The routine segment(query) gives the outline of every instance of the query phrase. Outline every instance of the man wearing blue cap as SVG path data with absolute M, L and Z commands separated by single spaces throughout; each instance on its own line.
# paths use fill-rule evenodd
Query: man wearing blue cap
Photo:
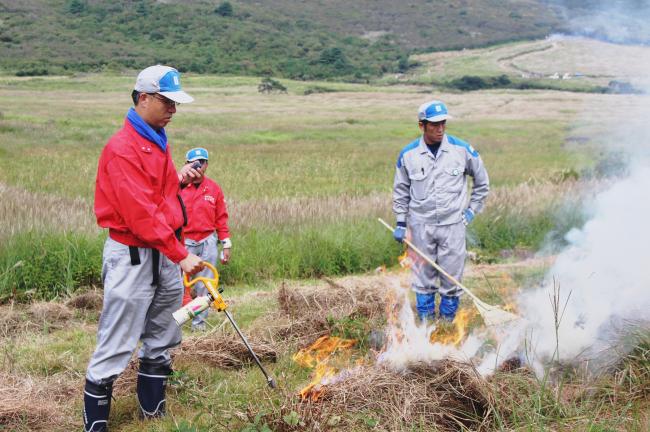
M 204 176 L 192 182 L 182 189 L 181 195 L 186 207 L 188 218 L 188 223 L 184 230 L 185 244 L 189 251 L 199 256 L 202 260 L 216 265 L 219 243 L 222 247 L 220 262 L 226 265 L 230 260 L 232 244 L 228 226 L 228 214 L 223 192 L 220 186 L 205 175 L 208 166 L 209 154 L 207 150 L 199 147 L 189 150 L 186 155 L 186 163 L 191 164 L 200 164 L 199 170 Z M 192 330 L 197 331 L 205 330 L 208 311 L 207 309 L 192 320 Z M 197 284 L 195 294 L 199 296 L 207 295 L 207 288 L 202 284 Z M 207 269 L 199 273 L 199 276 L 212 277 L 210 270 Z M 186 291 L 183 303 L 191 301 L 190 292 Z
M 171 120 L 179 103 L 190 103 L 193 99 L 181 89 L 179 72 L 168 66 L 156 65 L 144 69 L 138 76 L 132 95 L 135 106 L 128 111 L 123 127 L 111 137 L 101 153 L 97 172 L 94 208 L 98 224 L 109 230 L 103 253 L 102 281 L 104 288 L 103 306 L 98 326 L 97 344 L 86 371 L 83 418 L 85 432 L 107 431 L 113 382 L 127 366 L 139 342 L 139 366 L 136 392 L 142 418 L 164 416 L 166 382 L 172 371 L 169 349 L 181 343 L 181 332 L 171 316 L 181 305 L 183 289 L 180 270 L 192 275 L 204 267 L 197 255 L 189 253 L 182 240 L 182 228 L 187 221 L 180 195 L 180 186 L 201 178 L 203 173 L 186 164 L 178 173 L 171 158 L 171 151 L 164 128 Z
M 408 233 L 410 241 L 419 249 L 425 252 L 442 268 L 459 281 L 462 277 L 466 252 L 465 234 L 467 226 L 482 209 L 489 190 L 489 177 L 478 152 L 468 143 L 445 133 L 446 121 L 451 118 L 444 103 L 434 100 L 421 105 L 418 111 L 418 121 L 422 136 L 413 141 L 400 152 L 396 166 L 393 195 L 393 211 L 397 217 L 394 238 L 401 243 Z M 452 322 L 457 311 L 462 290 L 435 270 L 432 266 L 425 262 L 417 261 L 413 268 L 412 288 L 416 294 L 416 308 L 421 321 L 436 319 L 436 302 L 435 293 L 440 292 L 439 318 Z M 468 201 L 467 175 L 473 178 L 472 191 Z

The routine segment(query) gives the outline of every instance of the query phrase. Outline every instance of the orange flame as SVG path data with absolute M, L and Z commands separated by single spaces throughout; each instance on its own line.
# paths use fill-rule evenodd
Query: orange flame
M 458 346 L 464 339 L 468 332 L 468 326 L 475 313 L 472 309 L 461 309 L 456 316 L 453 322 L 448 325 L 440 325 L 430 334 L 430 343 L 439 343 L 444 345 L 451 344 Z
M 310 399 L 316 402 L 324 392 L 324 382 L 336 375 L 338 371 L 337 368 L 329 364 L 333 354 L 340 350 L 348 349 L 352 347 L 356 344 L 356 340 L 352 339 L 344 339 L 336 337 L 331 337 L 326 335 L 315 341 L 310 347 L 300 350 L 293 356 L 293 360 L 305 367 L 314 368 L 312 380 L 309 384 L 300 391 L 300 395 L 303 400 Z
M 397 258 L 399 264 L 403 269 L 407 269 L 411 268 L 413 264 L 413 260 L 412 259 L 409 255 L 409 250 L 407 247 L 404 251 L 404 253 Z

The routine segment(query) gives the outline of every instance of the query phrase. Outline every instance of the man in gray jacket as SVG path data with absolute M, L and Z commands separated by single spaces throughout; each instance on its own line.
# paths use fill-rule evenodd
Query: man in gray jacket
M 466 252 L 466 227 L 482 209 L 489 190 L 488 174 L 477 151 L 464 141 L 445 133 L 446 121 L 451 118 L 444 103 L 435 100 L 423 104 L 418 111 L 418 121 L 422 135 L 404 148 L 399 155 L 395 171 L 393 197 L 393 210 L 396 216 L 395 240 L 402 242 L 406 236 L 408 227 L 410 241 L 418 248 L 430 256 L 442 268 L 458 280 L 462 277 Z M 418 260 L 413 267 L 412 287 L 416 294 L 416 306 L 420 320 L 435 319 L 435 293 L 440 292 L 439 317 L 452 322 L 458 308 L 461 289 L 441 275 L 430 265 Z M 468 201 L 467 175 L 473 178 L 472 191 Z

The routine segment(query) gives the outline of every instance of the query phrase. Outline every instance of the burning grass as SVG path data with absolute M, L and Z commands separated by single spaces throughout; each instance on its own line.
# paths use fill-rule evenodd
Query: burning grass
M 311 346 L 296 353 L 292 358 L 295 362 L 304 367 L 314 368 L 312 380 L 309 384 L 300 391 L 300 395 L 303 400 L 309 399 L 316 402 L 322 394 L 324 386 L 328 384 L 341 379 L 341 375 L 337 373 L 337 368 L 332 364 L 335 354 L 340 351 L 345 354 L 338 360 L 349 363 L 350 357 L 348 349 L 353 348 L 357 341 L 353 339 L 344 339 L 336 337 L 324 336 L 315 341 Z
M 318 379 L 319 398 L 301 397 L 299 391 L 307 382 L 307 371 L 298 371 L 289 357 L 318 339 L 314 334 L 330 334 L 337 329 L 332 322 L 369 320 L 383 328 L 385 317 L 384 306 L 392 306 L 386 295 L 394 281 L 384 275 L 319 281 L 314 285 L 286 284 L 278 290 L 278 307 L 243 329 L 263 363 L 280 359 L 272 371 L 281 388 L 272 392 L 261 384 L 258 370 L 251 363 L 249 355 L 236 335 L 221 329 L 205 334 L 188 337 L 174 354 L 175 369 L 184 374 L 191 386 L 172 382 L 169 404 L 173 417 L 147 426 L 152 430 L 170 430 L 178 419 L 196 430 L 215 430 L 215 419 L 223 430 L 262 430 L 265 422 L 273 431 L 378 430 L 389 431 L 412 430 L 458 431 L 523 430 L 647 430 L 650 387 L 649 345 L 647 337 L 612 373 L 605 374 L 598 382 L 588 381 L 576 373 L 562 373 L 556 382 L 540 380 L 516 359 L 506 362 L 489 378 L 482 378 L 470 364 L 444 360 L 410 363 L 400 371 L 374 361 L 374 352 L 362 350 L 358 344 L 340 349 L 328 364 L 336 369 L 324 380 Z M 26 377 L 20 363 L 12 366 L 10 354 L 25 344 L 40 345 L 29 335 L 16 335 L 6 347 L 0 381 L 0 423 L 9 430 L 73 430 L 79 426 L 79 407 L 85 363 L 78 365 L 66 363 L 69 369 L 53 373 L 54 368 L 38 367 L 30 368 L 32 375 Z M 135 358 L 116 382 L 114 394 L 118 402 L 113 417 L 124 430 L 141 430 L 142 424 L 128 418 L 135 390 L 138 362 Z M 27 306 L 15 307 L 1 306 L 0 321 L 40 328 Z M 228 370 L 213 378 L 197 374 L 197 366 L 206 364 Z M 58 349 L 80 356 L 78 339 L 72 339 Z M 437 343 L 445 334 L 453 338 L 448 343 L 453 345 L 459 334 L 442 327 L 435 332 Z M 259 301 L 258 295 L 237 297 L 237 308 Z M 41 315 L 56 316 L 54 307 Z M 33 358 L 36 367 L 44 361 L 40 358 Z M 50 338 L 61 330 L 42 336 Z M 201 405 L 201 401 L 210 399 L 209 405 Z
M 551 381 L 540 379 L 517 357 L 508 359 L 488 378 L 482 376 L 469 360 L 465 362 L 449 359 L 430 359 L 406 364 L 403 368 L 393 368 L 387 363 L 373 361 L 370 354 L 354 362 L 354 340 L 339 345 L 339 338 L 323 336 L 307 349 L 301 350 L 292 357 L 301 364 L 315 369 L 311 382 L 300 391 L 285 394 L 285 400 L 279 411 L 261 417 L 274 430 L 405 430 L 409 429 L 451 431 L 464 430 L 481 431 L 537 425 L 543 428 L 559 425 L 582 428 L 595 424 L 608 425 L 614 430 L 622 430 L 619 425 L 647 425 L 647 418 L 630 419 L 627 411 L 647 408 L 648 382 L 648 343 L 643 340 L 618 368 L 603 376 L 597 384 L 579 371 L 569 372 L 570 364 L 563 368 L 564 374 Z M 330 282 L 333 298 L 317 289 L 299 289 L 282 293 L 280 301 L 286 314 L 317 316 L 329 307 L 334 311 L 352 312 L 355 308 L 342 306 L 337 300 L 346 291 L 360 303 L 360 295 L 344 283 Z M 440 325 L 430 335 L 431 343 L 457 347 L 465 337 L 468 323 L 476 321 L 477 314 L 474 309 L 464 310 L 456 317 L 464 324 L 450 328 Z M 380 295 L 378 305 L 387 307 L 389 325 L 402 302 Z M 339 351 L 349 351 L 341 356 L 348 361 L 333 361 Z M 623 399 L 632 405 L 621 412 Z M 593 419 L 594 411 L 604 418 Z M 320 352 L 319 348 L 326 345 L 330 348 Z
M 490 430 L 493 420 L 496 397 L 491 388 L 470 366 L 449 361 L 443 361 L 430 364 L 413 364 L 400 373 L 380 366 L 357 366 L 328 387 L 317 403 L 309 399 L 303 401 L 294 396 L 289 398 L 281 409 L 283 413 L 295 412 L 302 422 L 299 428 L 292 428 L 270 417 L 266 419 L 273 430 L 341 430 L 346 428 L 394 431 L 415 427 L 419 430 L 454 431 L 463 430 Z

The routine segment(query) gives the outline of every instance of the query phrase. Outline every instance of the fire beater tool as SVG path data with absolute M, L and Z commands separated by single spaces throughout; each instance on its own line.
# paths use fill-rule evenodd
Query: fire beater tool
M 203 283 L 208 291 L 209 295 L 197 297 L 177 311 L 173 313 L 173 317 L 177 324 L 181 326 L 188 321 L 192 319 L 212 305 L 218 311 L 224 313 L 243 342 L 257 365 L 265 376 L 268 385 L 272 388 L 276 388 L 277 384 L 273 378 L 265 369 L 230 313 L 227 309 L 227 305 L 222 296 L 223 288 L 218 287 L 219 274 L 213 265 L 204 261 L 203 264 L 212 271 L 214 277 L 210 278 L 202 276 L 189 280 L 188 274 L 184 273 L 183 282 L 185 287 L 190 288 L 195 284 L 199 282 Z
M 434 261 L 420 250 L 408 240 L 404 238 L 404 242 L 423 259 L 452 282 L 462 289 L 472 300 L 474 304 L 477 308 L 487 326 L 497 326 L 521 318 L 514 314 L 504 310 L 496 306 L 490 305 L 482 301 L 476 296 L 466 287 L 443 269 Z M 394 229 L 382 219 L 378 218 L 379 222 L 383 224 L 388 229 L 393 233 Z

